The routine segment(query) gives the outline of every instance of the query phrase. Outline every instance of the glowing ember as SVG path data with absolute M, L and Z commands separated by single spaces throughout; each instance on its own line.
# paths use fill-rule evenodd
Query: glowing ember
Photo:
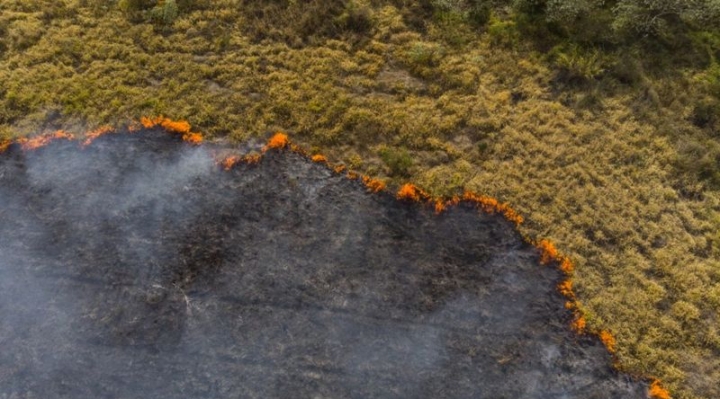
M 317 155 L 313 155 L 311 159 L 312 159 L 313 162 L 320 163 L 327 163 L 327 160 L 325 156 L 318 154 Z
M 249 155 L 245 157 L 244 157 L 243 161 L 247 163 L 248 164 L 255 164 L 259 163 L 261 159 L 261 155 L 257 154 L 252 154 L 254 155 Z
M 224 170 L 230 170 L 236 164 L 241 160 L 240 157 L 236 156 L 232 156 L 225 158 L 221 163 L 221 164 Z
M 436 200 L 435 204 L 434 205 L 435 213 L 438 214 L 442 213 L 445 209 L 445 204 L 444 202 L 440 200 Z

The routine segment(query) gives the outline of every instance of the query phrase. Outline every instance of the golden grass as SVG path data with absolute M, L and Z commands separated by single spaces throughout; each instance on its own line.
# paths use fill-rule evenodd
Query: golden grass
M 519 229 L 527 237 L 554 243 L 573 293 L 574 329 L 612 332 L 618 367 L 633 374 L 659 377 L 676 398 L 720 398 L 720 192 L 680 173 L 675 165 L 681 154 L 677 137 L 701 137 L 703 133 L 691 124 L 694 72 L 685 77 L 642 76 L 642 87 L 619 88 L 612 96 L 600 96 L 593 108 L 578 106 L 588 98 L 587 92 L 559 91 L 553 85 L 554 74 L 538 54 L 518 46 L 518 37 L 492 29 L 486 34 L 462 31 L 462 40 L 447 41 L 449 27 L 430 23 L 426 32 L 410 28 L 407 17 L 415 11 L 383 1 L 369 8 L 373 27 L 362 37 L 345 32 L 334 36 L 312 36 L 306 44 L 275 25 L 265 41 L 235 28 L 259 23 L 230 0 L 213 2 L 213 7 L 184 13 L 169 27 L 160 30 L 151 24 L 130 22 L 114 9 L 100 12 L 74 1 L 29 0 L 0 2 L 0 60 L 0 148 L 12 138 L 36 134 L 51 120 L 56 130 L 87 131 L 108 124 L 116 126 L 146 115 L 167 115 L 188 121 L 210 138 L 222 136 L 239 141 L 284 130 L 311 149 L 339 163 L 335 170 L 343 174 L 346 165 L 395 187 L 412 180 L 431 198 L 461 196 L 466 190 L 512 204 L 513 213 L 526 216 Z M 389 165 L 381 155 L 389 150 L 408 154 L 409 164 Z M 447 200 L 431 204 L 440 213 Z M 664 388 L 656 385 L 655 397 L 662 398 Z

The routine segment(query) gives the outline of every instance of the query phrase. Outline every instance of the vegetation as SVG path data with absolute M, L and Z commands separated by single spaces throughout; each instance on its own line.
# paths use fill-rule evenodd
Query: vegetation
M 676 398 L 720 398 L 720 130 L 719 4 L 712 0 L 421 0 L 274 0 L 163 1 L 147 0 L 5 0 L 0 3 L 0 141 L 48 129 L 79 133 L 156 114 L 186 120 L 210 138 L 223 137 L 240 141 L 282 130 L 314 151 L 398 187 L 410 180 L 418 185 L 404 188 L 406 198 L 427 194 L 451 197 L 469 190 L 506 201 L 527 219 L 518 228 L 528 236 L 552 241 L 575 265 L 570 287 L 583 316 L 573 323 L 578 330 L 611 331 L 619 367 L 630 372 L 660 378 Z

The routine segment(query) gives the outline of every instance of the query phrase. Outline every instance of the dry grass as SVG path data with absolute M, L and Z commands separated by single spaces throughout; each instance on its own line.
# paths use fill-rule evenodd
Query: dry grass
M 572 289 L 584 318 L 575 320 L 575 328 L 612 332 L 613 345 L 620 367 L 632 373 L 660 377 L 676 398 L 720 398 L 720 193 L 676 168 L 685 148 L 679 147 L 677 137 L 703 137 L 692 123 L 692 76 L 642 76 L 641 84 L 588 100 L 588 91 L 558 91 L 553 82 L 555 75 L 540 55 L 520 46 L 511 24 L 493 20 L 486 34 L 465 29 L 450 33 L 448 25 L 428 23 L 421 28 L 413 17 L 422 11 L 400 2 L 358 1 L 350 12 L 334 3 L 328 10 L 336 24 L 298 37 L 313 21 L 285 27 L 270 24 L 286 15 L 268 8 L 268 19 L 256 20 L 246 13 L 261 7 L 258 1 L 243 9 L 235 0 L 216 1 L 211 9 L 186 11 L 169 27 L 129 21 L 119 11 L 81 5 L 80 1 L 6 1 L 0 3 L 0 141 L 44 130 L 86 131 L 108 124 L 118 124 L 147 115 L 162 115 L 185 120 L 208 136 L 243 140 L 283 130 L 312 150 L 397 187 L 410 180 L 430 194 L 449 197 L 471 190 L 505 201 L 526 218 L 519 228 L 526 236 L 549 239 L 574 263 Z M 411 162 L 393 166 L 386 163 L 402 160 L 406 151 Z

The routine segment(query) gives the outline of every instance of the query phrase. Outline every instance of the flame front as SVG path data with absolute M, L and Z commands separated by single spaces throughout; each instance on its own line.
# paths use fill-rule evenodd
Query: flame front
M 277 132 L 272 136 L 263 150 L 266 151 L 270 149 L 274 149 L 278 150 L 283 149 L 288 146 L 289 142 L 288 136 L 281 132 Z
M 661 399 L 671 399 L 669 391 L 663 388 L 661 384 L 660 380 L 656 379 L 652 381 L 649 392 L 650 398 Z
M 82 144 L 83 147 L 90 145 L 94 140 L 101 136 L 114 131 L 113 127 L 105 125 L 86 134 L 85 139 Z
M 59 139 L 72 140 L 76 137 L 72 134 L 62 130 L 59 130 L 49 135 L 44 135 L 36 136 L 32 138 L 21 138 L 17 140 L 17 143 L 20 144 L 22 149 L 26 151 L 31 150 L 37 149 L 45 146 L 51 142 Z
M 142 117 L 140 121 L 141 125 L 146 128 L 149 129 L 159 126 L 170 132 L 181 134 L 184 141 L 197 145 L 203 142 L 202 134 L 191 132 L 191 125 L 185 120 L 176 121 L 160 116 L 159 116 L 154 118 Z

